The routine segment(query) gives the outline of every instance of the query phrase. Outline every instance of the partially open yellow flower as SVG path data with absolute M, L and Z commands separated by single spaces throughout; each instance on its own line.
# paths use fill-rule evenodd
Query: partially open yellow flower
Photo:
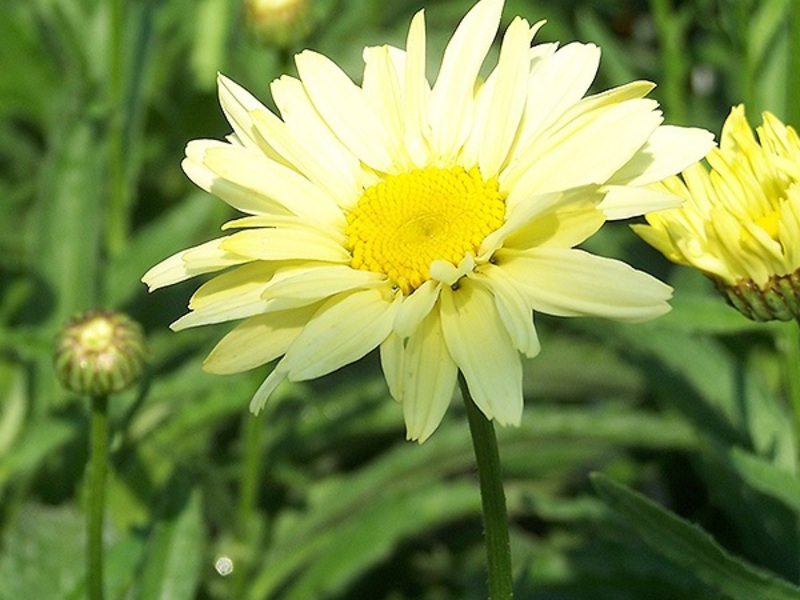
M 670 287 L 626 264 L 574 249 L 607 221 L 678 204 L 679 198 L 645 187 L 702 158 L 714 143 L 707 131 L 664 126 L 656 101 L 643 98 L 654 85 L 636 82 L 583 98 L 598 68 L 600 50 L 588 43 L 530 45 L 541 24 L 515 18 L 503 37 L 498 64 L 481 84 L 478 73 L 498 30 L 503 0 L 482 0 L 465 16 L 447 46 L 435 84 L 428 83 L 424 17 L 422 10 L 412 20 L 405 50 L 387 46 L 365 48 L 363 82 L 359 87 L 325 56 L 306 50 L 295 57 L 299 78 L 284 76 L 272 83 L 272 94 L 281 114 L 279 118 L 232 81 L 220 76 L 220 101 L 234 131 L 227 141 L 197 140 L 189 143 L 183 168 L 194 182 L 249 215 L 224 226 L 239 231 L 177 254 L 150 270 L 143 278 L 152 290 L 206 272 L 230 269 L 199 288 L 190 302 L 191 312 L 172 325 L 174 329 L 245 318 L 211 353 L 204 366 L 213 373 L 239 372 L 281 358 L 252 400 L 251 410 L 258 411 L 281 382 L 306 380 L 327 374 L 379 347 L 383 369 L 392 396 L 402 403 L 409 439 L 425 440 L 439 424 L 450 401 L 460 369 L 481 412 L 502 424 L 519 424 L 523 405 L 521 353 L 532 358 L 540 349 L 532 318 L 534 310 L 561 316 L 593 315 L 628 321 L 648 320 L 669 310 Z
M 795 129 L 786 126 L 768 111 L 763 113 L 763 124 L 757 128 L 758 141 L 747 121 L 744 108 L 741 104 L 733 108 L 723 127 L 719 148 L 711 151 L 707 157 L 711 171 L 697 163 L 683 172 L 682 177 L 671 177 L 656 185 L 657 189 L 681 195 L 686 201 L 681 207 L 646 215 L 649 226 L 633 226 L 637 233 L 674 262 L 695 267 L 710 277 L 733 305 L 747 316 L 756 320 L 793 319 L 800 315 L 800 220 L 800 142 Z

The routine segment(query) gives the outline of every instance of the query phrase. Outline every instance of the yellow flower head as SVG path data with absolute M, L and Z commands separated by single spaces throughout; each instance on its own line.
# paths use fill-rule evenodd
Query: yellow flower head
M 649 226 L 633 226 L 638 234 L 674 262 L 695 267 L 711 278 L 732 304 L 749 317 L 758 320 L 795 318 L 800 308 L 794 292 L 794 277 L 800 265 L 800 140 L 792 127 L 787 127 L 769 112 L 763 112 L 763 124 L 757 128 L 758 140 L 746 120 L 744 107 L 740 105 L 733 108 L 723 127 L 719 148 L 713 149 L 707 156 L 710 171 L 698 163 L 683 171 L 682 178 L 673 176 L 656 185 L 657 189 L 677 194 L 686 200 L 681 207 L 646 215 Z
M 325 375 L 379 347 L 384 373 L 392 396 L 402 403 L 409 439 L 425 440 L 438 426 L 450 401 L 460 369 L 481 412 L 502 424 L 519 424 L 522 410 L 521 353 L 532 358 L 540 349 L 532 318 L 534 310 L 561 316 L 591 315 L 631 321 L 650 319 L 669 310 L 670 287 L 628 265 L 575 249 L 606 222 L 678 204 L 678 197 L 645 187 L 698 161 L 714 143 L 707 131 L 664 126 L 656 101 L 644 98 L 654 85 L 639 81 L 584 98 L 596 73 L 601 51 L 588 43 L 530 45 L 541 24 L 515 18 L 503 36 L 498 63 L 481 84 L 478 74 L 499 27 L 503 0 L 480 0 L 463 19 L 446 48 L 435 83 L 428 81 L 424 12 L 412 19 L 405 50 L 389 46 L 365 48 L 363 81 L 359 86 L 325 56 L 306 50 L 295 57 L 299 78 L 283 76 L 270 86 L 280 118 L 227 78 L 219 78 L 220 101 L 234 132 L 226 141 L 198 140 L 189 143 L 183 169 L 194 182 L 248 215 L 224 226 L 237 232 L 179 253 L 150 270 L 143 279 L 152 290 L 202 273 L 228 270 L 199 288 L 190 301 L 190 312 L 173 324 L 173 329 L 244 318 L 210 353 L 204 368 L 215 373 L 239 372 L 281 358 L 250 403 L 256 413 L 281 382 L 305 380 Z

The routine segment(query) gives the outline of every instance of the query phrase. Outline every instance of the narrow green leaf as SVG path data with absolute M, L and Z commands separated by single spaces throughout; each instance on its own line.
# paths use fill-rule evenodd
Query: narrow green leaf
M 736 470 L 742 478 L 746 482 L 753 488 L 780 501 L 793 510 L 800 511 L 800 481 L 796 476 L 757 456 L 743 449 L 734 447 L 730 450 L 729 455 L 731 461 Z
M 664 325 L 660 320 L 652 323 L 629 325 L 606 322 L 596 322 L 582 325 L 616 346 L 633 361 L 648 371 L 650 385 L 655 393 L 690 416 L 700 428 L 720 438 L 742 445 L 752 445 L 760 454 L 773 456 L 776 464 L 792 469 L 795 462 L 795 447 L 791 421 L 787 419 L 780 400 L 767 386 L 759 375 L 749 368 L 720 341 L 708 336 L 686 333 Z
M 726 597 L 736 600 L 800 600 L 800 588 L 763 569 L 759 568 L 731 555 L 701 528 L 678 517 L 642 495 L 614 482 L 601 474 L 592 474 L 592 482 L 597 492 L 607 505 L 618 513 L 633 526 L 645 542 L 670 561 L 694 573 L 700 580 Z
M 476 486 L 465 483 L 441 484 L 425 489 L 384 499 L 345 523 L 326 539 L 319 549 L 316 559 L 301 577 L 295 578 L 291 586 L 281 597 L 287 600 L 302 600 L 334 596 L 342 591 L 355 578 L 386 558 L 394 547 L 409 536 L 423 533 L 441 523 L 472 514 L 477 514 L 480 509 L 480 497 Z
M 22 507 L 4 533 L 3 544 L 3 553 L 0 557 L 0 600 L 47 599 L 59 600 L 66 597 L 84 578 L 83 548 L 84 544 L 84 517 L 72 507 L 47 507 L 29 504 Z
M 199 192 L 190 195 L 182 202 L 141 230 L 129 241 L 125 251 L 112 259 L 105 272 L 106 297 L 110 306 L 119 306 L 124 304 L 137 294 L 145 295 L 146 289 L 140 279 L 148 269 L 175 252 L 184 248 L 199 243 L 196 235 L 204 229 L 215 209 L 215 201 L 206 194 Z
M 171 485 L 167 490 L 168 496 L 163 518 L 155 526 L 147 551 L 147 556 L 140 581 L 141 588 L 137 600 L 194 600 L 198 585 L 204 549 L 204 538 L 200 494 L 197 490 L 189 491 L 179 482 Z
M 13 477 L 35 471 L 42 461 L 52 453 L 65 444 L 77 434 L 79 429 L 75 423 L 55 419 L 39 421 L 29 426 L 19 437 L 0 463 L 0 488 L 4 485 Z
M 79 122 L 72 125 L 66 124 L 62 135 L 57 135 L 50 160 L 44 168 L 41 177 L 39 212 L 35 223 L 39 236 L 37 263 L 52 295 L 51 323 L 57 327 L 78 311 L 94 307 L 97 300 L 97 272 L 99 260 L 102 185 L 100 181 L 102 151 L 98 152 L 98 142 L 90 122 Z

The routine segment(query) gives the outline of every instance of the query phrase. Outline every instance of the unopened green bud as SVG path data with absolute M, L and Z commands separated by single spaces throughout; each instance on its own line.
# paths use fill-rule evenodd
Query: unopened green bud
M 741 279 L 734 286 L 712 277 L 717 288 L 724 296 L 730 305 L 734 307 L 747 317 L 755 321 L 766 321 L 775 320 L 788 321 L 800 318 L 800 270 L 787 275 L 774 275 L 767 280 L 766 284 L 759 286 L 751 280 Z
M 54 360 L 56 371 L 60 381 L 68 389 L 74 392 L 94 396 L 102 396 L 121 391 L 131 386 L 141 375 L 145 361 L 145 347 L 144 336 L 141 326 L 124 314 L 112 311 L 95 311 L 84 313 L 67 323 L 58 336 Z
M 311 0 L 245 0 L 244 10 L 246 25 L 251 34 L 259 41 L 266 45 L 281 47 L 288 47 L 301 41 L 307 37 L 313 28 L 314 22 Z

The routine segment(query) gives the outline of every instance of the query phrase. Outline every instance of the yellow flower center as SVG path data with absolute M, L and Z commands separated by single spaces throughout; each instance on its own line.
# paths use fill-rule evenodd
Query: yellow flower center
M 502 226 L 505 214 L 505 202 L 496 179 L 484 180 L 477 167 L 467 171 L 461 167 L 445 168 L 430 167 L 387 177 L 381 182 L 366 189 L 347 219 L 348 247 L 352 254 L 351 267 L 386 274 L 403 293 L 409 294 L 430 278 L 429 267 L 434 260 L 444 260 L 456 265 L 468 254 L 477 255 L 479 246 L 487 235 Z

